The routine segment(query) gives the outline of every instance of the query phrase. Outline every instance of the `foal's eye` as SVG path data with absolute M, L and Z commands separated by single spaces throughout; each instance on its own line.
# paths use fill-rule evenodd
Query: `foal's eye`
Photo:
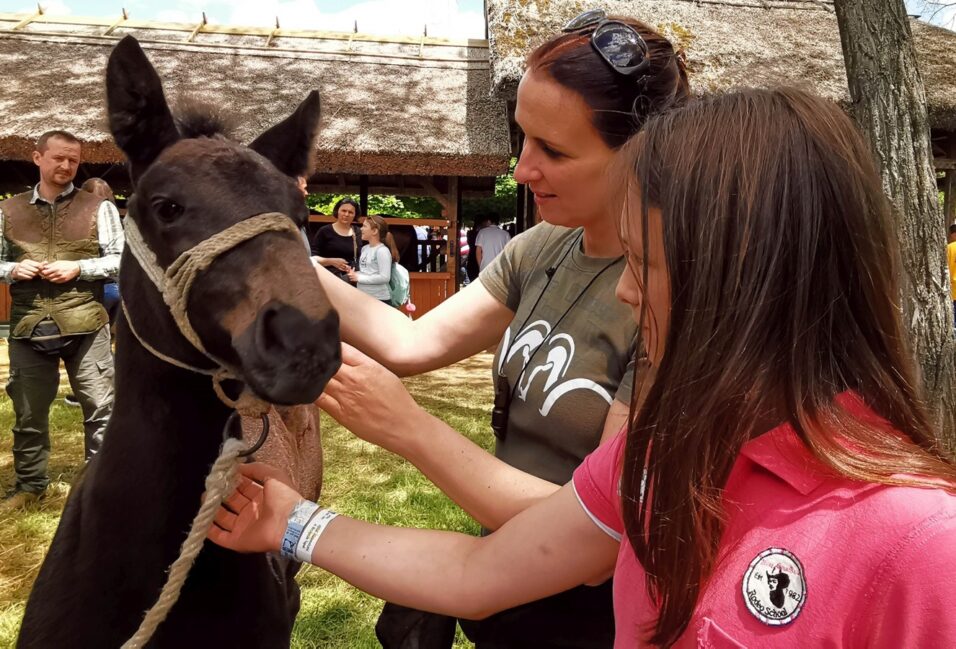
M 171 223 L 179 219 L 182 215 L 184 211 L 184 207 L 170 200 L 163 199 L 155 202 L 154 207 L 156 214 L 161 221 L 165 223 Z

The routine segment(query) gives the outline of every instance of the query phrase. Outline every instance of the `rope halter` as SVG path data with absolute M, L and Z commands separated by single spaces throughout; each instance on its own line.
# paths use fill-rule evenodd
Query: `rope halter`
M 220 399 L 229 406 L 238 409 L 245 404 L 244 414 L 261 414 L 267 405 L 256 407 L 249 400 L 259 401 L 245 390 L 237 403 L 225 395 L 220 384 L 223 379 L 237 378 L 236 370 L 207 350 L 190 322 L 187 307 L 190 291 L 199 274 L 208 269 L 219 256 L 263 233 L 270 232 L 288 232 L 298 238 L 299 230 L 287 215 L 277 212 L 266 212 L 249 217 L 215 234 L 180 254 L 165 270 L 160 266 L 155 254 L 143 238 L 133 218 L 126 218 L 124 225 L 126 242 L 133 256 L 162 296 L 179 330 L 194 348 L 217 365 L 219 369 L 211 371 L 194 367 L 160 353 L 137 333 L 123 303 L 123 309 L 133 334 L 146 349 L 163 360 L 182 368 L 213 376 L 214 388 Z
M 133 637 L 122 645 L 122 649 L 139 649 L 146 646 L 177 600 L 190 570 L 202 547 L 217 510 L 224 499 L 234 489 L 240 458 L 254 453 L 266 439 L 269 429 L 268 411 L 270 406 L 245 389 L 237 401 L 231 399 L 222 391 L 221 381 L 226 378 L 237 378 L 234 370 L 206 350 L 189 320 L 187 308 L 190 291 L 199 274 L 210 267 L 217 258 L 240 244 L 266 232 L 288 232 L 298 237 L 300 232 L 286 214 L 269 212 L 249 217 L 212 236 L 184 252 L 165 270 L 161 268 L 154 253 L 145 242 L 134 220 L 129 217 L 125 223 L 126 242 L 133 256 L 160 293 L 182 335 L 202 354 L 218 365 L 219 369 L 211 371 L 194 367 L 159 352 L 137 333 L 124 303 L 123 310 L 132 333 L 147 350 L 162 360 L 184 369 L 212 375 L 214 389 L 218 397 L 229 407 L 235 410 L 227 420 L 223 433 L 224 441 L 221 451 L 206 480 L 206 498 L 192 524 L 179 556 L 170 568 L 167 580 L 156 603 L 150 608 Z M 251 448 L 242 451 L 243 442 L 231 437 L 230 431 L 238 416 L 261 416 L 263 428 L 258 442 Z

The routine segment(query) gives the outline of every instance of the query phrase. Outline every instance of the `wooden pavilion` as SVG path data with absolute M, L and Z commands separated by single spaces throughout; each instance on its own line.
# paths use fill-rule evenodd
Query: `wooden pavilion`
M 745 86 L 799 85 L 848 106 L 849 96 L 838 25 L 831 0 L 608 0 L 596 4 L 573 0 L 486 0 L 493 95 L 508 103 L 514 141 L 520 137 L 513 123 L 514 102 L 526 55 L 582 11 L 599 6 L 612 15 L 629 15 L 660 31 L 685 52 L 692 90 L 699 96 Z M 948 223 L 956 220 L 956 33 L 912 18 L 910 22 L 927 95 L 933 147 Z M 533 223 L 533 204 L 519 196 L 519 218 L 527 224 Z
M 454 41 L 434 38 L 385 38 L 360 34 L 307 31 L 278 27 L 263 29 L 217 26 L 206 22 L 183 24 L 136 21 L 124 13 L 113 20 L 37 14 L 0 14 L 0 75 L 5 80 L 0 105 L 0 192 L 20 192 L 36 183 L 36 170 L 31 161 L 35 140 L 42 132 L 59 127 L 75 133 L 84 143 L 79 181 L 91 176 L 104 177 L 119 193 L 129 189 L 123 154 L 113 144 L 106 121 L 104 75 L 107 57 L 118 40 L 129 33 L 136 37 L 158 70 L 171 102 L 186 96 L 217 104 L 235 118 L 234 136 L 245 143 L 290 112 L 314 88 L 321 90 L 323 121 L 316 148 L 315 173 L 309 179 L 310 192 L 358 193 L 365 208 L 369 194 L 421 195 L 435 197 L 447 212 L 447 219 L 415 222 L 447 228 L 447 241 L 458 242 L 460 202 L 463 196 L 493 194 L 495 176 L 507 172 L 511 151 L 505 102 L 491 95 L 487 41 L 479 40 Z M 456 291 L 457 245 L 446 249 L 448 272 L 413 273 L 412 291 L 420 315 Z M 0 321 L 7 317 L 0 307 Z

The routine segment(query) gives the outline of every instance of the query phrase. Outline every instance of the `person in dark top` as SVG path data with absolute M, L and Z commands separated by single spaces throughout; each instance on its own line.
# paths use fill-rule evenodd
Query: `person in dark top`
M 350 269 L 356 268 L 360 250 L 363 245 L 359 232 L 353 224 L 359 210 L 359 204 L 351 198 L 343 198 L 336 203 L 333 209 L 334 222 L 319 228 L 312 242 L 311 251 L 313 256 L 319 264 L 327 268 L 338 277 L 345 277 Z

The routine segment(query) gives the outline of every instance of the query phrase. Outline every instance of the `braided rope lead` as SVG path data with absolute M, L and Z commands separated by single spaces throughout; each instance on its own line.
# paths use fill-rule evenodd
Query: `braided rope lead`
M 288 232 L 297 237 L 300 232 L 286 215 L 276 212 L 254 215 L 231 226 L 181 254 L 164 272 L 136 226 L 135 219 L 127 219 L 124 227 L 128 246 L 135 259 L 163 297 L 180 332 L 195 348 L 221 367 L 213 372 L 213 388 L 222 401 L 245 416 L 265 413 L 269 406 L 245 391 L 238 400 L 228 399 L 221 387 L 221 381 L 232 376 L 228 366 L 207 351 L 189 321 L 186 307 L 191 287 L 197 276 L 211 265 L 219 255 L 260 234 L 271 231 Z M 121 649 L 138 649 L 146 645 L 178 599 L 183 585 L 204 543 L 207 533 L 222 502 L 235 486 L 239 463 L 238 456 L 245 446 L 241 440 L 227 439 L 206 480 L 206 497 L 182 546 L 180 555 L 170 567 L 168 577 L 157 601 L 146 614 L 136 633 Z M 123 310 L 133 334 L 145 348 L 159 358 L 176 366 L 206 374 L 211 372 L 195 368 L 162 354 L 143 340 L 136 332 L 124 303 Z
M 183 543 L 180 555 L 170 568 L 168 579 L 161 592 L 157 601 L 147 613 L 136 633 L 127 642 L 122 645 L 122 649 L 140 649 L 146 645 L 178 599 L 189 572 L 202 548 L 208 531 L 221 504 L 235 487 L 239 464 L 238 456 L 245 446 L 241 440 L 230 438 L 225 441 L 219 456 L 216 460 L 205 482 L 206 496 L 199 511 L 193 521 L 189 534 Z

